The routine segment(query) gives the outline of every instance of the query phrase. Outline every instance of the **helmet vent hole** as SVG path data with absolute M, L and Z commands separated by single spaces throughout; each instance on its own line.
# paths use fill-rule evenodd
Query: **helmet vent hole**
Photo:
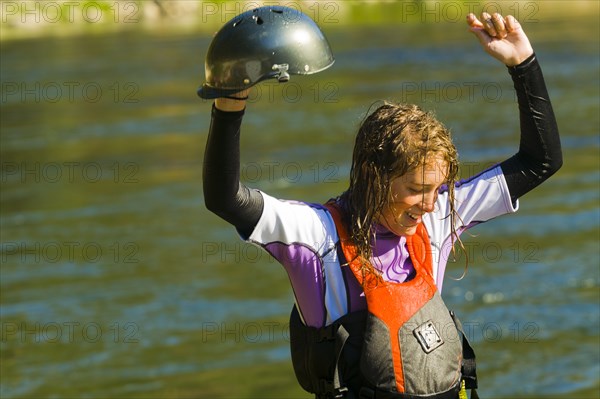
M 283 10 L 281 10 L 271 9 L 270 11 L 274 13 L 283 14 Z
M 262 25 L 263 23 L 263 19 L 259 17 L 256 17 L 255 20 L 256 20 L 256 24 L 258 25 Z
M 240 25 L 243 21 L 244 20 L 237 20 L 239 21 L 235 21 L 233 24 L 233 27 L 236 27 Z

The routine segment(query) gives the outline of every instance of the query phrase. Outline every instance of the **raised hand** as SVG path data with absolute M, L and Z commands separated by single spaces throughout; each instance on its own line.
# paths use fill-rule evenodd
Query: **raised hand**
M 471 12 L 467 17 L 467 22 L 469 26 L 469 30 L 476 35 L 485 51 L 498 60 L 508 66 L 514 66 L 519 64 L 533 54 L 533 49 L 527 37 L 520 24 L 513 16 L 509 15 L 504 18 L 499 13 L 490 14 L 483 12 L 480 20 Z

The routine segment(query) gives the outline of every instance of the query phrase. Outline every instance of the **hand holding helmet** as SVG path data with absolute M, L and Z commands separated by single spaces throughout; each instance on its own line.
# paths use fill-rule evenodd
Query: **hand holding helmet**
M 281 6 L 264 6 L 242 13 L 226 23 L 217 33 L 210 44 L 205 61 L 205 82 L 197 92 L 200 97 L 206 99 L 240 97 L 237 93 L 244 91 L 264 80 L 274 78 L 281 82 L 289 81 L 291 75 L 305 75 L 317 73 L 330 67 L 334 62 L 334 58 L 326 38 L 313 20 L 298 10 Z
M 219 97 L 215 99 L 215 105 L 219 110 L 227 112 L 236 112 L 245 109 L 246 105 L 246 101 L 248 98 L 250 89 L 246 89 L 239 92 L 233 94 L 226 97 Z

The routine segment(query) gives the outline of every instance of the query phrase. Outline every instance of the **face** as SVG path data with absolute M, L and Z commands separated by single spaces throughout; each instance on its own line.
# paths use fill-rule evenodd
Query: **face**
M 439 156 L 431 156 L 427 163 L 403 175 L 392 180 L 391 186 L 392 194 L 392 199 L 384 208 L 376 221 L 398 236 L 406 236 L 415 234 L 418 224 L 422 222 L 423 215 L 434 210 L 434 205 L 437 199 L 438 191 L 441 185 L 445 183 L 448 172 L 448 163 Z

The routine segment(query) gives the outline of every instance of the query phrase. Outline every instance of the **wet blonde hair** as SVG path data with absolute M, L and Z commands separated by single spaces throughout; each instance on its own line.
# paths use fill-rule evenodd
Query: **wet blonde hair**
M 431 156 L 439 157 L 447 163 L 448 169 L 445 179 L 448 189 L 450 206 L 451 230 L 453 242 L 457 241 L 462 245 L 456 231 L 456 222 L 459 218 L 455 209 L 454 185 L 458 177 L 458 153 L 452 141 L 450 131 L 429 111 L 425 111 L 416 105 L 385 102 L 363 120 L 356 137 L 350 176 L 349 188 L 342 194 L 340 202 L 344 208 L 344 222 L 348 228 L 350 238 L 356 246 L 358 256 L 362 258 L 362 274 L 373 273 L 380 277 L 368 260 L 372 257 L 372 246 L 374 238 L 373 224 L 392 199 L 391 181 L 427 163 Z

